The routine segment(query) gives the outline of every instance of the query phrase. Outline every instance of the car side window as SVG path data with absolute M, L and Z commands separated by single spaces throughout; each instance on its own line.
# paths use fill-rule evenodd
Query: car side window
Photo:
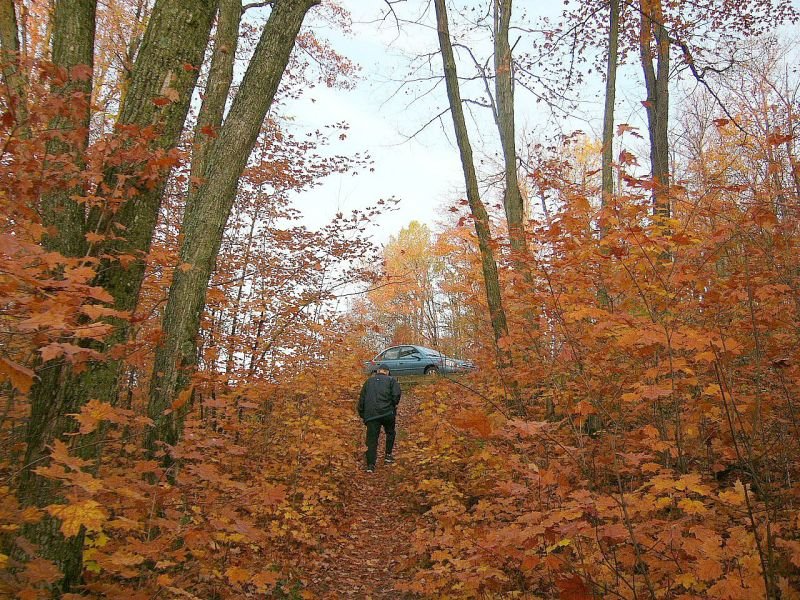
M 394 348 L 392 349 L 386 350 L 383 354 L 381 358 L 385 360 L 390 360 L 399 358 L 400 350 L 399 348 Z
M 418 353 L 416 349 L 412 347 L 403 347 L 400 351 L 399 357 L 401 358 L 405 358 L 410 357 Z

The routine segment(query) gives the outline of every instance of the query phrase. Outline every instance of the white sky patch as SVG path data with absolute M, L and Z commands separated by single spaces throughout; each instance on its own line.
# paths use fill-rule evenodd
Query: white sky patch
M 397 30 L 386 31 L 385 25 L 380 32 L 377 24 L 354 25 L 354 36 L 348 38 L 332 34 L 335 47 L 362 66 L 361 78 L 353 91 L 317 87 L 307 92 L 304 97 L 286 107 L 284 113 L 291 115 L 294 124 L 304 131 L 318 129 L 343 120 L 350 125 L 344 141 L 334 139 L 325 151 L 338 154 L 367 153 L 372 157 L 374 171 L 362 170 L 356 175 L 351 173 L 330 175 L 319 187 L 298 194 L 295 204 L 304 214 L 306 223 L 312 227 L 321 226 L 335 214 L 374 205 L 378 200 L 394 197 L 400 201 L 395 210 L 379 216 L 374 234 L 377 242 L 384 242 L 412 220 L 434 223 L 443 200 L 453 197 L 455 188 L 463 187 L 458 151 L 443 134 L 440 123 L 433 123 L 428 130 L 411 139 L 406 138 L 432 117 L 428 106 L 407 108 L 407 100 L 390 100 L 397 84 L 387 81 L 387 76 L 399 78 L 407 67 L 406 59 L 397 55 Z M 435 31 L 428 31 L 431 40 L 424 40 L 419 27 L 402 39 L 404 52 L 424 45 L 428 51 L 436 40 Z M 449 136 L 452 125 L 447 114 L 444 123 Z M 364 15 L 353 15 L 357 20 Z

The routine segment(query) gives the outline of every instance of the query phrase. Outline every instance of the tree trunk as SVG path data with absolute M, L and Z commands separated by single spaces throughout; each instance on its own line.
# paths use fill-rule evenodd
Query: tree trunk
M 502 302 L 497 267 L 493 253 L 488 215 L 480 196 L 469 136 L 463 112 L 455 60 L 450 37 L 445 0 L 435 0 L 438 36 L 442 57 L 447 92 L 457 143 L 459 148 L 468 201 L 474 220 L 478 240 L 487 301 L 495 340 L 507 335 L 507 324 Z
M 664 221 L 670 218 L 669 180 L 668 116 L 669 106 L 669 55 L 670 47 L 668 33 L 665 26 L 661 0 L 640 0 L 641 16 L 640 53 L 647 93 L 646 108 L 650 145 L 651 172 L 653 183 L 653 212 L 658 221 Z
M 494 0 L 494 58 L 496 103 L 497 107 L 495 118 L 501 143 L 504 162 L 504 172 L 505 184 L 503 201 L 507 222 L 511 249 L 515 256 L 513 262 L 518 269 L 528 273 L 529 268 L 524 259 L 527 254 L 527 246 L 525 236 L 525 217 L 524 204 L 518 181 L 515 136 L 514 85 L 512 56 L 508 38 L 512 8 L 512 0 Z
M 24 72 L 20 64 L 20 47 L 19 32 L 14 0 L 0 0 L 0 64 L 4 81 L 7 87 L 11 106 L 18 127 L 26 129 L 28 119 L 26 86 Z
M 94 51 L 96 0 L 57 0 L 54 13 L 52 62 L 66 72 L 67 78 L 65 85 L 52 87 L 51 93 L 67 98 L 76 92 L 81 93 L 84 104 L 75 123 L 64 117 L 57 117 L 49 124 L 52 130 L 78 130 L 81 134 L 74 145 L 54 140 L 48 143 L 47 156 L 62 155 L 80 168 L 84 165 L 84 155 L 89 142 L 90 104 L 92 93 L 92 72 L 94 64 Z M 55 235 L 47 235 L 44 240 L 44 247 L 70 257 L 84 256 L 86 250 L 84 206 L 73 200 L 72 196 L 82 191 L 74 189 L 55 189 L 41 199 L 42 224 L 55 230 Z M 86 73 L 75 73 L 76 66 L 88 67 Z
M 196 339 L 210 276 L 228 217 L 236 195 L 238 180 L 252 151 L 287 64 L 305 14 L 320 0 L 276 0 L 228 116 L 207 156 L 204 182 L 188 199 L 182 227 L 183 242 L 179 262 L 190 266 L 188 270 L 176 269 L 170 289 L 162 327 L 165 339 L 156 352 L 147 414 L 155 421 L 155 427 L 150 430 L 145 443 L 152 453 L 159 441 L 173 446 L 180 437 L 185 406 L 164 414 L 172 404 L 177 392 L 186 387 L 196 360 Z
M 47 156 L 64 155 L 80 167 L 83 163 L 89 137 L 90 102 L 92 87 L 91 70 L 93 66 L 96 0 L 58 0 L 55 6 L 52 31 L 52 62 L 65 71 L 67 78 L 62 86 L 53 86 L 51 93 L 66 97 L 76 92 L 82 93 L 84 104 L 74 122 L 63 116 L 55 117 L 49 125 L 52 130 L 76 129 L 80 134 L 73 145 L 55 139 L 47 143 Z M 53 412 L 54 407 L 63 407 L 62 401 L 72 390 L 61 387 L 62 368 L 52 361 L 38 369 L 38 382 L 31 396 L 32 404 L 26 439 L 25 465 L 29 465 L 44 452 L 44 446 L 70 428 L 73 420 L 65 414 L 73 411 Z M 55 235 L 46 235 L 43 241 L 45 248 L 69 257 L 79 257 L 85 253 L 84 208 L 70 197 L 81 190 L 56 188 L 41 198 L 42 224 L 56 231 Z M 68 592 L 81 577 L 83 534 L 66 539 L 60 532 L 60 521 L 45 514 L 41 522 L 24 527 L 23 534 L 39 546 L 41 555 L 55 562 L 63 573 L 63 579 L 55 585 L 55 592 Z M 44 506 L 59 501 L 61 487 L 57 482 L 37 476 L 26 468 L 20 478 L 19 497 L 23 505 Z M 76 66 L 86 66 L 90 70 L 85 73 L 74 72 Z
M 162 125 L 159 143 L 164 149 L 176 146 L 188 110 L 189 100 L 197 75 L 184 69 L 184 64 L 200 64 L 207 43 L 213 15 L 213 3 L 202 0 L 163 0 L 154 7 L 131 79 L 130 88 L 120 114 L 119 124 L 142 126 L 158 123 Z M 56 362 L 45 364 L 31 391 L 32 412 L 29 428 L 26 464 L 38 458 L 53 438 L 59 436 L 72 427 L 72 419 L 63 415 L 77 412 L 89 397 L 114 402 L 120 366 L 120 361 L 110 359 L 106 362 L 92 364 L 78 376 Z M 114 217 L 115 233 L 124 239 L 111 241 L 104 245 L 103 252 L 109 254 L 122 253 L 134 255 L 138 258 L 126 268 L 117 260 L 105 260 L 95 283 L 110 292 L 117 310 L 130 311 L 135 307 L 145 268 L 145 255 L 149 249 L 158 213 L 164 181 L 160 181 L 152 190 L 142 190 L 133 200 L 126 202 Z M 180 100 L 161 110 L 152 102 L 168 81 L 180 95 Z M 115 332 L 106 343 L 106 347 L 127 340 L 128 324 L 117 319 Z M 106 176 L 106 185 L 110 188 L 119 173 L 115 171 Z
M 616 78 L 618 59 L 618 47 L 620 11 L 620 0 L 609 0 L 610 11 L 609 28 L 609 42 L 606 79 L 602 145 L 601 173 L 602 178 L 601 191 L 601 207 L 606 209 L 614 194 L 613 177 L 613 150 L 614 128 L 614 116 L 616 89 Z M 607 226 L 603 217 L 600 224 L 600 238 L 605 237 Z
M 198 115 L 192 150 L 191 176 L 194 183 L 205 176 L 206 160 L 213 138 L 223 121 L 224 110 L 228 97 L 233 76 L 235 57 L 238 44 L 238 36 L 242 10 L 241 0 L 220 0 L 214 47 L 206 88 Z
M 3 61 L 9 60 L 14 61 L 20 49 L 19 33 L 15 8 L 14 4 L 14 0 L 0 0 L 0 48 L 3 54 Z
M 160 0 L 155 6 L 133 71 L 129 90 L 121 109 L 119 124 L 141 126 L 157 124 L 161 134 L 159 144 L 163 149 L 176 146 L 188 109 L 189 101 L 197 76 L 196 71 L 183 69 L 185 64 L 200 65 L 208 39 L 215 5 L 213 0 Z M 23 505 L 43 506 L 54 501 L 56 491 L 51 482 L 32 473 L 30 466 L 38 465 L 51 441 L 73 431 L 76 423 L 68 414 L 77 413 L 90 397 L 114 403 L 121 362 L 110 358 L 107 362 L 91 364 L 78 375 L 59 360 L 50 361 L 37 370 L 37 378 L 31 391 L 31 411 L 26 438 L 25 468 L 21 472 L 18 494 Z M 95 283 L 109 290 L 117 310 L 132 310 L 135 306 L 145 267 L 144 257 L 149 249 L 165 178 L 150 189 L 143 189 L 113 217 L 114 233 L 126 239 L 106 243 L 98 254 L 128 253 L 138 258 L 127 270 L 116 260 L 104 260 Z M 78 536 L 66 545 L 55 527 L 44 546 L 52 549 L 53 557 L 66 573 L 62 588 L 68 589 L 80 576 L 82 539 Z M 127 339 L 128 323 L 116 319 L 114 332 L 100 349 L 104 350 Z M 165 108 L 158 108 L 152 100 L 170 86 L 180 98 Z M 119 171 L 108 171 L 105 183 L 107 189 L 113 189 Z M 77 47 L 54 39 L 54 48 L 63 48 L 65 53 L 73 53 Z M 57 38 L 62 27 L 70 32 L 78 30 L 61 22 L 56 23 L 54 34 Z M 73 20 L 74 13 L 56 12 L 62 19 Z M 81 452 L 97 452 L 97 445 L 89 445 L 89 449 Z M 35 543 L 43 534 L 38 530 L 32 538 Z
M 229 376 L 233 373 L 235 366 L 234 355 L 236 351 L 236 337 L 238 333 L 238 327 L 245 282 L 249 265 L 254 236 L 259 216 L 260 211 L 257 207 L 253 214 L 245 245 L 245 249 L 238 286 L 236 298 L 232 310 L 232 321 L 229 336 L 228 347 L 226 351 L 226 375 Z

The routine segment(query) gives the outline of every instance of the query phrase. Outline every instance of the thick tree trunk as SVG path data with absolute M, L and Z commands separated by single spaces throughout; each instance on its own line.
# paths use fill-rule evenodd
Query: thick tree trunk
M 139 49 L 118 121 L 118 125 L 131 125 L 137 127 L 156 126 L 160 134 L 154 149 L 172 150 L 177 144 L 185 122 L 200 66 L 206 49 L 218 0 L 160 0 L 154 7 Z M 104 215 L 95 214 L 89 224 L 89 229 L 114 234 L 95 253 L 112 257 L 103 261 L 95 284 L 103 287 L 113 297 L 115 310 L 134 311 L 146 268 L 146 256 L 150 249 L 167 178 L 166 172 L 149 187 L 139 188 L 132 199 L 124 203 L 116 213 Z M 120 361 L 109 360 L 92 366 L 85 376 L 93 397 L 115 402 L 120 366 Z M 115 334 L 108 340 L 107 347 L 127 340 L 129 328 L 126 322 L 117 320 Z M 104 184 L 107 190 L 115 189 L 120 172 L 114 170 L 107 173 Z M 152 101 L 168 92 L 178 99 L 163 107 L 158 106 Z M 125 264 L 113 258 L 119 254 L 137 257 L 131 263 Z M 186 64 L 196 68 L 187 70 Z
M 160 0 L 155 4 L 131 78 L 130 87 L 120 112 L 119 124 L 139 126 L 157 125 L 161 135 L 158 144 L 163 148 L 172 148 L 177 144 L 197 76 L 196 70 L 184 70 L 184 64 L 199 65 L 208 41 L 215 5 L 215 0 Z M 31 411 L 26 438 L 25 468 L 21 473 L 18 493 L 22 504 L 42 506 L 52 502 L 56 491 L 51 482 L 32 473 L 30 467 L 39 463 L 51 441 L 75 430 L 75 420 L 68 414 L 77 413 L 89 398 L 115 402 L 121 362 L 110 359 L 106 362 L 90 364 L 82 373 L 76 374 L 57 360 L 44 364 L 37 372 L 38 377 L 31 391 Z M 166 175 L 151 188 L 143 189 L 107 221 L 115 223 L 114 234 L 125 238 L 106 243 L 95 254 L 127 253 L 138 258 L 126 269 L 116 260 L 104 260 L 95 283 L 109 291 L 118 310 L 132 310 L 135 306 L 144 272 L 144 258 L 149 248 L 158 213 L 161 195 Z M 82 540 L 78 537 L 65 544 L 56 529 L 48 544 L 65 573 L 63 589 L 69 588 L 80 576 Z M 118 319 L 115 330 L 101 351 L 127 339 L 128 324 Z M 178 93 L 178 100 L 163 108 L 156 106 L 152 101 L 168 88 Z M 113 189 L 119 171 L 108 171 L 105 183 L 106 189 Z M 74 23 L 68 27 L 62 21 L 55 24 L 54 35 L 63 26 L 70 31 L 79 30 Z M 76 13 L 56 12 L 70 23 Z M 67 43 L 63 51 L 71 54 L 78 47 Z M 61 47 L 62 42 L 54 38 L 54 50 Z M 38 531 L 31 538 L 36 542 L 42 533 Z M 90 445 L 86 452 L 96 452 L 97 447 Z M 74 0 L 70 4 L 85 5 Z M 101 220 L 95 215 L 95 225 Z
M 610 15 L 609 22 L 609 41 L 606 78 L 603 126 L 601 169 L 601 207 L 606 208 L 613 195 L 614 191 L 613 184 L 613 163 L 614 115 L 616 91 L 616 79 L 618 59 L 618 47 L 620 12 L 620 0 L 609 0 Z M 607 227 L 604 221 L 600 222 L 600 238 L 604 237 L 607 231 Z
M 20 66 L 20 47 L 19 32 L 14 0 L 0 0 L 0 64 L 4 81 L 15 118 L 17 126 L 26 129 L 28 119 L 26 86 L 24 72 Z
M 47 144 L 48 157 L 61 155 L 69 157 L 67 161 L 82 167 L 89 138 L 90 105 L 95 32 L 96 0 L 58 0 L 55 6 L 52 30 L 52 62 L 68 76 L 63 85 L 53 87 L 51 93 L 66 97 L 80 91 L 83 104 L 74 121 L 64 116 L 57 117 L 49 123 L 52 130 L 75 130 L 79 133 L 72 144 L 55 140 Z M 61 387 L 62 368 L 52 361 L 37 370 L 39 379 L 31 397 L 32 404 L 26 440 L 27 444 L 25 464 L 29 464 L 43 453 L 44 445 L 70 428 L 72 419 L 65 414 L 73 411 L 53 412 L 53 407 L 62 407 L 62 401 L 72 390 Z M 84 208 L 70 197 L 82 190 L 68 189 L 55 189 L 41 198 L 41 211 L 43 224 L 56 232 L 43 239 L 44 247 L 68 257 L 79 257 L 85 253 Z M 60 532 L 60 521 L 45 515 L 39 523 L 24 528 L 24 535 L 39 546 L 42 556 L 54 561 L 62 571 L 63 578 L 55 587 L 55 592 L 67 592 L 79 581 L 81 577 L 83 534 L 67 539 Z M 19 497 L 23 504 L 42 507 L 58 501 L 60 487 L 56 482 L 35 475 L 29 470 L 24 470 L 20 480 Z M 78 66 L 88 67 L 85 73 L 75 72 Z M 54 163 L 49 168 L 58 168 Z
M 4 62 L 7 59 L 14 59 L 20 48 L 19 37 L 19 33 L 15 8 L 14 4 L 14 0 L 0 0 L 0 50 L 2 50 Z
M 189 101 L 197 76 L 196 72 L 183 69 L 184 64 L 199 65 L 208 40 L 215 3 L 202 0 L 163 0 L 154 7 L 131 79 L 130 89 L 121 111 L 119 124 L 145 126 L 155 123 L 160 125 L 161 137 L 159 143 L 164 149 L 176 146 L 188 109 Z M 40 456 L 48 442 L 71 428 L 72 419 L 63 415 L 76 412 L 89 397 L 114 402 L 120 365 L 119 361 L 109 360 L 103 363 L 92 364 L 78 376 L 56 363 L 45 365 L 31 392 L 32 412 L 29 429 L 26 465 Z M 117 310 L 130 311 L 135 307 L 145 268 L 145 255 L 149 249 L 157 217 L 164 183 L 163 179 L 151 189 L 142 189 L 133 200 L 127 201 L 113 219 L 116 226 L 113 230 L 120 239 L 108 242 L 101 250 L 106 254 L 124 253 L 136 256 L 136 260 L 126 268 L 118 261 L 108 259 L 102 266 L 96 282 L 110 292 Z M 152 101 L 162 93 L 165 85 L 170 86 L 180 95 L 179 100 L 160 110 Z M 128 326 L 125 322 L 118 321 L 116 330 L 107 343 L 107 347 L 127 339 Z M 119 172 L 107 174 L 106 186 L 111 189 Z
M 653 194 L 653 213 L 658 220 L 664 221 L 670 218 L 669 180 L 668 115 L 669 107 L 669 55 L 670 47 L 668 33 L 665 26 L 661 0 L 640 0 L 641 16 L 640 53 L 647 93 L 646 109 L 650 144 L 651 173 L 654 187 Z
M 208 284 L 227 220 L 236 195 L 238 180 L 252 151 L 287 64 L 305 14 L 320 0 L 276 0 L 228 116 L 207 156 L 204 182 L 188 199 L 182 227 L 183 242 L 179 261 L 189 266 L 188 270 L 176 269 L 170 290 L 162 327 L 165 339 L 156 354 L 151 383 L 148 414 L 157 424 L 149 433 L 146 444 L 152 453 L 160 441 L 173 446 L 180 437 L 185 406 L 164 414 L 172 404 L 178 391 L 186 387 L 196 360 L 196 339 Z
M 66 98 L 76 92 L 82 93 L 84 105 L 74 122 L 64 117 L 55 118 L 49 126 L 54 130 L 76 130 L 81 133 L 74 145 L 57 141 L 49 142 L 47 149 L 49 156 L 63 155 L 68 157 L 68 161 L 80 167 L 84 164 L 84 155 L 89 142 L 90 102 L 92 91 L 92 79 L 91 74 L 94 64 L 94 51 L 96 0 L 58 0 L 55 6 L 53 32 L 52 60 L 55 65 L 65 70 L 68 79 L 63 86 L 53 86 L 52 93 Z M 41 203 L 42 222 L 45 226 L 55 230 L 54 235 L 45 236 L 44 245 L 49 249 L 70 257 L 83 256 L 86 250 L 85 227 L 85 214 L 83 205 L 72 199 L 73 195 L 82 191 L 73 189 L 57 189 L 43 196 Z M 75 67 L 83 66 L 88 69 L 86 73 L 75 73 Z
M 492 248 L 491 234 L 488 215 L 480 195 L 469 136 L 463 112 L 455 60 L 450 37 L 445 0 L 435 0 L 438 36 L 442 56 L 446 87 L 454 126 L 457 144 L 459 148 L 468 201 L 473 217 L 478 240 L 487 301 L 495 340 L 507 335 L 507 324 L 502 302 L 497 267 Z
M 511 49 L 509 43 L 509 31 L 512 9 L 512 0 L 494 0 L 494 58 L 496 102 L 497 108 L 495 116 L 503 153 L 505 186 L 503 200 L 508 227 L 510 244 L 515 257 L 514 265 L 526 272 L 530 269 L 524 262 L 527 251 L 525 235 L 525 217 L 524 204 L 518 181 L 515 136 L 514 83 Z

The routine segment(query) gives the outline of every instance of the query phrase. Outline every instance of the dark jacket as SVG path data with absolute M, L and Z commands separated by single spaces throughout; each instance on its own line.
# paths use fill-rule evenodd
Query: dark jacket
M 393 377 L 380 373 L 375 373 L 366 380 L 361 391 L 358 404 L 358 411 L 359 415 L 365 423 L 376 419 L 395 414 L 401 397 L 401 390 L 398 381 Z

